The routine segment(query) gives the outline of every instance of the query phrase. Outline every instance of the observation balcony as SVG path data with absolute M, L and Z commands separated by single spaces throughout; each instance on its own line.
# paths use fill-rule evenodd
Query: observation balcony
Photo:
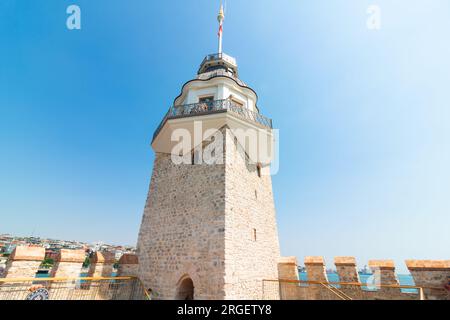
M 215 70 L 220 68 L 228 71 L 238 78 L 238 71 L 236 59 L 224 53 L 218 53 L 214 54 L 210 54 L 206 56 L 202 62 L 197 74 L 200 74 Z
M 156 130 L 153 136 L 153 140 L 154 140 L 168 120 L 182 118 L 229 112 L 238 117 L 244 120 L 252 122 L 267 129 L 272 129 L 273 127 L 271 119 L 264 116 L 257 112 L 252 111 L 236 103 L 229 99 L 222 100 L 216 100 L 208 102 L 204 102 L 191 104 L 175 106 L 171 107 Z

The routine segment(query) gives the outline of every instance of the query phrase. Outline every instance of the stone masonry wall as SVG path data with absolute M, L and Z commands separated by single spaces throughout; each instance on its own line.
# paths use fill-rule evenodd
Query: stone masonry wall
M 256 165 L 249 165 L 228 129 L 221 129 L 224 138 L 225 164 L 174 165 L 169 154 L 156 154 L 151 184 L 138 241 L 138 251 L 140 270 L 139 274 L 147 287 L 158 293 L 161 299 L 175 299 L 180 279 L 190 277 L 193 281 L 195 288 L 195 299 L 260 299 L 262 295 L 262 279 L 277 277 L 277 263 L 279 256 L 279 248 L 271 181 L 270 175 L 257 176 Z
M 151 289 L 159 299 L 175 299 L 181 278 L 191 277 L 195 287 L 194 299 L 224 299 L 225 249 L 225 164 L 214 165 L 202 164 L 183 164 L 177 165 L 173 163 L 169 154 L 156 153 L 150 187 L 139 234 L 137 251 L 139 259 L 139 275 L 147 289 Z
M 74 279 L 80 277 L 82 265 L 85 259 L 85 250 L 75 250 L 61 249 L 56 259 L 55 263 L 51 271 L 51 277 L 64 279 L 65 278 Z M 77 280 L 71 280 L 67 281 L 56 281 L 51 283 L 49 293 L 53 300 L 69 300 L 74 297 L 75 289 L 78 285 Z
M 299 275 L 296 257 L 280 257 L 278 264 L 278 278 L 280 282 L 275 283 L 278 287 L 279 293 L 279 298 L 283 300 L 296 300 L 301 294 L 302 287 L 301 289 L 297 282 L 299 279 Z M 267 297 L 269 290 L 270 299 L 274 299 L 272 298 L 273 293 L 269 289 L 273 289 L 274 285 L 274 282 L 270 281 L 264 281 L 264 296 Z
M 91 257 L 90 262 L 91 262 L 89 270 L 89 277 L 111 277 L 113 270 L 113 266 L 115 262 L 115 256 L 113 253 L 105 252 L 95 252 L 93 256 Z
M 450 260 L 407 260 L 406 264 L 414 279 L 415 285 L 423 289 L 424 294 L 422 298 L 418 293 L 405 293 L 396 288 L 392 290 L 383 290 L 379 288 L 374 291 L 362 290 L 360 281 L 357 277 L 356 259 L 352 257 L 336 257 L 335 263 L 340 280 L 340 290 L 354 299 L 371 300 L 407 300 L 423 298 L 429 300 L 450 300 L 450 293 L 448 286 L 450 279 Z M 6 272 L 6 278 L 0 278 L 0 300 L 8 299 L 23 300 L 29 293 L 29 289 L 32 285 L 32 279 L 24 281 L 24 278 L 34 278 L 40 264 L 44 257 L 44 249 L 36 247 L 18 247 L 8 261 Z M 337 299 L 334 295 L 324 295 L 325 290 L 320 291 L 314 290 L 314 286 L 306 285 L 299 285 L 296 257 L 283 257 L 278 260 L 278 275 L 272 279 L 266 278 L 262 281 L 263 293 L 262 299 L 299 299 L 303 300 L 326 299 Z M 79 276 L 80 267 L 84 257 L 84 252 L 75 250 L 66 250 L 61 252 L 51 274 L 60 279 L 66 277 L 75 278 Z M 87 286 L 79 286 L 77 281 L 57 285 L 58 281 L 54 281 L 50 288 L 51 299 L 85 299 L 92 296 L 92 290 L 96 290 L 101 293 L 98 289 Z M 374 283 L 384 282 L 382 284 L 396 283 L 393 261 L 385 260 L 372 260 L 370 264 L 374 269 L 378 268 L 380 280 Z M 131 254 L 125 254 L 119 261 L 119 276 L 136 276 L 138 269 L 138 256 Z M 325 263 L 322 257 L 305 257 L 305 264 L 313 264 L 317 270 L 311 272 L 310 265 L 308 279 L 312 281 L 322 281 L 326 284 L 329 280 L 322 277 Z M 114 292 L 115 298 L 129 299 L 134 297 L 134 293 L 130 290 L 123 290 L 134 283 L 128 282 L 122 286 L 120 292 Z M 109 295 L 96 294 L 96 299 L 110 299 Z M 52 292 L 54 286 L 58 287 L 57 292 Z M 96 259 L 98 263 L 108 259 Z M 18 290 L 16 284 L 22 285 Z
M 85 250 L 72 250 L 62 249 L 56 257 L 54 265 L 50 273 L 52 281 L 35 282 L 35 277 L 41 263 L 46 255 L 44 247 L 17 246 L 9 258 L 4 278 L 0 278 L 0 300 L 25 300 L 30 293 L 32 288 L 43 286 L 48 288 L 50 300 L 85 300 L 90 299 L 101 300 L 122 299 L 127 300 L 136 298 L 141 300 L 143 292 L 136 291 L 136 282 L 130 281 L 123 281 L 119 287 L 112 291 L 108 281 L 97 281 L 81 283 L 79 280 L 81 268 L 85 258 Z M 91 259 L 91 276 L 100 277 L 110 277 L 114 260 L 114 254 L 103 252 L 96 252 Z M 137 276 L 138 258 L 133 254 L 124 254 L 119 262 L 120 277 Z
M 407 260 L 406 262 L 407 266 L 415 281 L 416 285 L 424 287 L 424 294 L 426 299 L 435 300 L 450 300 L 450 292 L 447 290 L 440 290 L 435 288 L 441 288 L 447 286 L 450 290 L 450 260 L 443 261 L 423 260 Z
M 37 271 L 40 265 L 45 257 L 45 249 L 41 247 L 37 247 L 17 246 L 13 251 L 6 265 L 4 274 L 4 278 L 34 278 Z
M 84 250 L 74 250 L 62 249 L 59 253 L 55 260 L 55 263 L 51 271 L 51 277 L 60 278 L 76 278 L 80 277 L 82 265 L 85 259 L 85 254 Z
M 280 257 L 280 253 L 274 201 L 269 167 L 262 167 L 260 177 L 258 174 L 256 164 L 249 164 L 242 146 L 236 140 L 231 131 L 228 128 L 225 141 L 226 162 L 225 223 L 225 299 L 261 299 L 263 294 L 262 289 L 262 280 L 278 278 L 278 261 Z
M 34 278 L 37 271 L 41 263 L 45 257 L 45 249 L 40 247 L 35 247 L 19 246 L 14 249 L 7 262 L 4 274 L 4 279 L 11 281 L 15 279 Z M 3 283 L 0 278 L 0 300 L 24 300 L 29 293 L 26 289 L 33 284 L 30 281 L 14 283 L 16 282 L 7 282 Z
M 132 254 L 124 254 L 119 260 L 118 274 L 116 274 L 120 277 L 121 276 L 127 276 L 138 277 L 139 267 L 138 261 L 138 257 L 136 255 Z
M 374 272 L 373 276 L 374 284 L 371 280 L 367 285 L 371 287 L 371 291 L 364 289 L 357 272 L 356 259 L 352 257 L 335 257 L 335 263 L 340 282 L 332 285 L 339 285 L 337 293 L 342 293 L 355 300 L 417 300 L 421 299 L 432 300 L 450 300 L 450 260 L 407 260 L 406 264 L 414 279 L 415 286 L 420 288 L 423 294 L 419 291 L 415 292 L 402 292 L 395 271 L 395 266 L 393 260 L 372 260 L 368 263 Z M 329 290 L 317 285 L 295 280 L 296 276 L 291 271 L 297 269 L 296 260 L 291 257 L 281 258 L 279 267 L 280 273 L 279 279 L 281 299 L 296 300 L 339 299 L 334 295 Z M 325 271 L 325 260 L 321 257 L 306 257 L 305 259 L 308 281 L 320 282 L 326 285 L 331 282 L 327 279 Z M 291 266 L 294 261 L 296 266 Z M 270 289 L 269 283 L 266 283 Z

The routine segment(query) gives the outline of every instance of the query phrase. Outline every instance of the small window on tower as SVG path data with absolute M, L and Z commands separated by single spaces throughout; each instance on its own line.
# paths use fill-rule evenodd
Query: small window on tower
M 261 177 L 261 172 L 262 168 L 260 164 L 257 164 L 256 168 L 257 170 L 258 177 L 262 178 Z
M 256 243 L 257 239 L 256 229 L 253 229 L 253 236 L 252 234 L 253 238 L 253 242 L 254 240 Z
M 242 108 L 243 106 L 244 108 L 244 103 L 236 99 L 232 99 L 232 101 L 234 105 Z
M 214 96 L 206 96 L 208 97 L 203 97 L 199 98 L 199 103 L 208 103 L 214 101 Z
M 203 97 L 199 98 L 199 110 L 204 112 L 212 110 L 214 105 L 214 96 L 206 96 L 208 97 Z

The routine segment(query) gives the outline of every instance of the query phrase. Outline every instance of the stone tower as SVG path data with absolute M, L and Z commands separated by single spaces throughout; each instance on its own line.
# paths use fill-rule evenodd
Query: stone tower
M 155 155 L 152 177 L 138 239 L 139 275 L 146 287 L 151 289 L 159 299 L 262 299 L 263 279 L 278 279 L 277 264 L 280 254 L 270 171 L 271 154 L 273 141 L 271 120 L 261 115 L 257 106 L 257 93 L 238 78 L 238 69 L 235 59 L 221 52 L 221 41 L 222 27 L 219 28 L 219 53 L 206 56 L 202 63 L 196 78 L 185 83 L 181 91 L 154 134 L 152 145 Z M 218 17 L 222 26 L 223 14 Z

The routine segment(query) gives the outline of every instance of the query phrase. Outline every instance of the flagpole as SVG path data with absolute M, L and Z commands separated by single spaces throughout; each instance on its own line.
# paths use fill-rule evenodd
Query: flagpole
M 219 30 L 218 37 L 219 37 L 218 42 L 218 53 L 221 54 L 222 52 L 222 42 L 223 24 L 224 18 L 225 18 L 223 9 L 223 5 L 221 3 L 221 5 L 218 17 L 219 26 Z

